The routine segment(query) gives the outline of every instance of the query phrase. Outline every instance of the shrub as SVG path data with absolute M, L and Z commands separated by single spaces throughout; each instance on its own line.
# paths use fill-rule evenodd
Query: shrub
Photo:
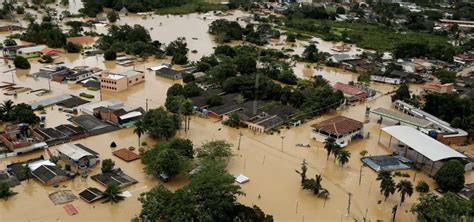
M 115 142 L 113 141 L 110 145 L 111 148 L 116 148 L 117 146 Z
M 430 192 L 429 191 L 429 185 L 424 181 L 419 181 L 416 187 L 416 191 L 422 193 Z
M 108 50 L 104 52 L 104 59 L 108 61 L 111 61 L 116 60 L 117 55 L 116 52 L 115 52 L 111 50 Z
M 434 179 L 440 188 L 444 191 L 459 192 L 464 186 L 465 181 L 464 172 L 464 167 L 462 163 L 457 160 L 450 160 L 441 167 L 437 172 L 434 177 Z
M 78 53 L 82 50 L 82 46 L 81 45 L 70 42 L 68 42 L 64 47 L 65 50 L 69 53 Z
M 16 68 L 21 69 L 27 69 L 31 68 L 31 66 L 28 60 L 24 57 L 20 56 L 16 56 L 14 60 L 14 64 Z
M 95 97 L 95 96 L 90 94 L 84 93 L 80 93 L 79 96 L 86 98 L 87 98 L 91 99 Z

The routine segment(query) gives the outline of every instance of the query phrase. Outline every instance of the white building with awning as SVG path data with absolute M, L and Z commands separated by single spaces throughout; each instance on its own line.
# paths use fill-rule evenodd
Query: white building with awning
M 435 139 L 412 127 L 399 125 L 397 126 L 392 126 L 383 128 L 380 130 L 390 135 L 388 147 L 392 150 L 414 161 L 419 166 L 429 174 L 433 174 L 443 165 L 445 161 L 452 159 L 468 159 L 465 155 L 440 142 Z M 399 142 L 397 143 L 391 144 L 394 137 Z M 379 143 L 380 141 L 380 134 L 379 136 Z

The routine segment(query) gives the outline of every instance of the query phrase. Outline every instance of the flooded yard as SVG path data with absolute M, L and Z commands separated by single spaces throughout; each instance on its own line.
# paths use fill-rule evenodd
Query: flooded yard
M 352 142 L 346 149 L 351 152 L 350 162 L 344 167 L 335 164 L 332 156 L 327 160 L 323 144 L 310 139 L 310 125 L 336 115 L 343 115 L 361 121 L 366 121 L 365 112 L 366 106 L 389 108 L 391 103 L 390 95 L 381 95 L 394 90 L 396 86 L 372 82 L 371 87 L 382 93 L 373 101 L 359 104 L 319 117 L 296 128 L 284 129 L 279 135 L 256 134 L 246 129 L 233 129 L 213 120 L 194 117 L 191 122 L 191 128 L 187 133 L 179 132 L 178 136 L 191 139 L 198 146 L 207 141 L 223 139 L 234 144 L 233 151 L 234 155 L 227 169 L 232 175 L 245 174 L 251 181 L 241 186 L 246 195 L 238 198 L 240 202 L 247 205 L 257 205 L 265 212 L 274 216 L 275 221 L 363 221 L 390 220 L 392 207 L 401 203 L 398 192 L 391 196 L 385 201 L 379 190 L 379 182 L 375 180 L 377 174 L 367 167 L 361 169 L 360 152 L 367 149 L 369 155 L 378 155 L 392 153 L 383 144 L 378 143 L 378 137 L 381 126 L 376 123 L 377 117 L 369 116 L 366 128 L 370 134 L 369 138 Z M 140 213 L 141 205 L 137 199 L 141 193 L 149 190 L 162 182 L 143 173 L 143 165 L 138 161 L 127 163 L 112 155 L 112 151 L 125 147 L 137 146 L 138 139 L 131 128 L 121 130 L 72 142 L 81 143 L 99 153 L 101 159 L 112 158 L 125 173 L 140 182 L 125 189 L 131 192 L 132 196 L 117 204 L 86 203 L 83 199 L 72 202 L 79 212 L 76 216 L 69 216 L 61 205 L 54 205 L 48 198 L 48 194 L 61 189 L 70 189 L 76 195 L 87 187 L 105 188 L 93 180 L 77 178 L 63 183 L 57 188 L 45 186 L 34 180 L 24 182 L 12 190 L 19 193 L 6 201 L 0 199 L 0 221 L 128 221 Z M 118 24 L 139 24 L 144 26 L 150 31 L 152 38 L 167 43 L 181 36 L 186 37 L 189 49 L 199 51 L 195 54 L 189 53 L 190 60 L 195 61 L 206 55 L 211 54 L 216 44 L 207 32 L 207 27 L 213 21 L 200 19 L 196 13 L 182 16 L 153 16 L 146 19 L 136 15 L 122 16 Z M 145 71 L 145 82 L 120 93 L 103 93 L 102 99 L 117 99 L 131 106 L 144 106 L 148 98 L 150 109 L 164 105 L 168 88 L 173 84 L 178 82 L 159 77 L 146 69 L 170 61 L 151 58 L 146 63 L 135 65 L 135 69 Z M 337 69 L 299 63 L 293 68 L 299 78 L 309 78 L 315 75 L 321 75 L 333 84 L 339 81 L 346 83 L 357 80 L 357 74 Z M 17 97 L 5 96 L 1 90 L 0 101 L 11 99 L 18 103 L 22 102 L 29 103 L 65 93 L 76 95 L 84 91 L 95 96 L 94 101 L 98 101 L 101 94 L 97 91 L 91 91 L 78 85 L 74 85 L 51 82 L 52 93 L 42 96 L 37 96 L 32 93 L 20 93 Z M 308 177 L 312 178 L 316 174 L 323 174 L 322 186 L 330 191 L 330 198 L 326 201 L 301 188 L 299 175 L 295 173 L 304 158 L 309 164 Z M 134 67 L 121 67 L 112 62 L 104 62 L 102 57 L 83 57 L 78 54 L 66 54 L 55 61 L 63 61 L 68 67 L 86 65 L 112 71 L 125 71 Z M 32 61 L 32 69 L 13 71 L 13 77 L 17 86 L 28 87 L 33 89 L 48 88 L 49 84 L 46 79 L 28 77 L 28 73 L 36 72 L 44 65 Z M 399 207 L 396 221 L 416 221 L 416 217 L 410 212 L 411 205 L 416 202 L 419 194 L 416 192 Z M 56 106 L 53 110 L 46 108 L 46 126 L 50 127 L 67 122 L 66 113 L 59 112 Z M 22 161 L 47 154 L 44 150 L 0 160 L 0 169 L 13 162 Z M 0 64 L 0 82 L 12 82 L 10 67 L 2 60 Z M 186 175 L 181 175 L 165 185 L 168 189 L 175 190 L 188 182 Z M 427 181 L 433 189 L 433 181 L 424 174 L 418 173 L 414 185 L 421 180 Z M 470 171 L 466 175 L 466 183 L 474 183 L 474 174 Z M 243 133 L 240 150 L 236 149 L 240 132 Z M 230 20 L 246 14 L 236 10 Z M 318 40 L 324 46 L 319 50 L 329 50 L 329 43 Z M 144 136 L 143 140 L 147 141 L 150 146 L 158 142 Z M 312 148 L 295 147 L 299 143 L 310 144 Z M 114 149 L 108 147 L 113 140 L 119 145 Z M 410 175 L 409 180 L 413 181 L 415 171 L 407 171 Z M 106 33 L 106 27 L 98 27 L 97 32 Z M 71 10 L 75 10 L 80 1 L 75 0 Z M 8 33 L 0 33 L 0 40 L 3 41 Z M 419 86 L 412 86 L 413 93 L 419 92 Z M 95 167 L 90 176 L 100 171 L 100 167 Z M 295 52 L 301 54 L 303 48 L 298 46 Z M 463 148 L 468 152 L 473 152 L 474 147 Z M 360 172 L 362 172 L 361 183 L 359 186 Z M 352 202 L 348 210 L 349 197 Z M 52 153 L 57 147 L 50 147 Z M 382 135 L 381 141 L 388 140 Z

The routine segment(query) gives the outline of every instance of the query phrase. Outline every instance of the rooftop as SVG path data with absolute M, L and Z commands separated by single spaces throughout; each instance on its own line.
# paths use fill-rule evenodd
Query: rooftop
M 95 42 L 94 37 L 90 36 L 79 36 L 77 37 L 71 37 L 66 39 L 66 42 L 70 42 L 83 45 L 86 44 L 91 44 Z
M 97 156 L 99 155 L 95 152 L 84 146 L 80 144 L 64 144 L 57 148 L 57 151 L 67 156 L 72 159 L 72 160 L 77 161 L 84 157 L 89 156 Z
M 448 146 L 417 130 L 411 127 L 407 126 L 392 126 L 388 127 L 382 128 L 382 130 L 408 146 L 432 161 L 437 161 L 450 158 L 467 158 L 466 156 L 454 150 Z
M 423 127 L 427 127 L 432 123 L 424 119 L 414 117 L 401 112 L 400 112 L 389 110 L 385 108 L 380 107 L 370 111 L 370 112 L 387 117 L 394 120 L 410 124 L 416 126 Z
M 363 127 L 363 123 L 359 121 L 349 118 L 342 116 L 338 116 L 325 120 L 319 123 L 311 125 L 311 126 L 314 130 L 318 130 L 326 133 L 332 135 L 338 136 L 342 136 L 350 133 L 360 129 Z
M 54 166 L 48 165 L 41 165 L 41 166 L 37 168 L 38 169 L 32 171 L 32 175 L 36 177 L 39 180 L 44 183 L 48 183 L 49 181 L 53 179 L 57 176 L 66 176 L 66 172 L 60 168 L 55 165 Z
M 136 160 L 140 158 L 140 156 L 134 152 L 126 148 L 122 148 L 122 149 L 117 150 L 113 152 L 113 156 L 114 155 L 123 160 L 127 162 L 130 162 Z
M 333 87 L 334 89 L 342 91 L 345 94 L 354 95 L 358 95 L 366 93 L 361 89 L 355 86 L 349 85 L 350 84 L 346 84 L 339 82 L 337 82 Z
M 103 197 L 103 192 L 98 189 L 93 187 L 89 187 L 80 193 L 79 194 L 80 197 L 87 202 L 90 203 L 100 199 Z

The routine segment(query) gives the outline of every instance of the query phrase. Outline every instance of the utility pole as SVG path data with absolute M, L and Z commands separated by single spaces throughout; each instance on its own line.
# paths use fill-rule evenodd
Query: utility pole
M 148 111 L 148 99 L 146 99 L 146 109 L 145 109 L 147 113 Z
M 362 163 L 361 165 L 359 175 L 359 185 L 361 185 L 362 169 L 364 165 Z
M 281 142 L 281 152 L 283 152 L 283 141 L 285 137 L 286 136 L 282 136 L 280 137 L 282 141 Z
M 351 199 L 352 194 L 350 192 L 348 193 L 349 197 L 348 202 L 347 214 L 349 215 L 350 213 Z
M 239 137 L 238 148 L 236 149 L 240 150 L 241 141 L 241 137 L 243 136 L 242 132 L 239 132 Z
M 253 107 L 252 114 L 255 116 L 257 112 L 257 106 L 258 92 L 259 76 L 258 72 L 256 75 L 255 88 L 255 95 Z
M 11 73 L 12 83 L 13 84 L 15 84 L 14 75 L 14 71 L 17 69 L 13 69 L 5 71 L 2 73 L 6 73 L 10 72 Z

